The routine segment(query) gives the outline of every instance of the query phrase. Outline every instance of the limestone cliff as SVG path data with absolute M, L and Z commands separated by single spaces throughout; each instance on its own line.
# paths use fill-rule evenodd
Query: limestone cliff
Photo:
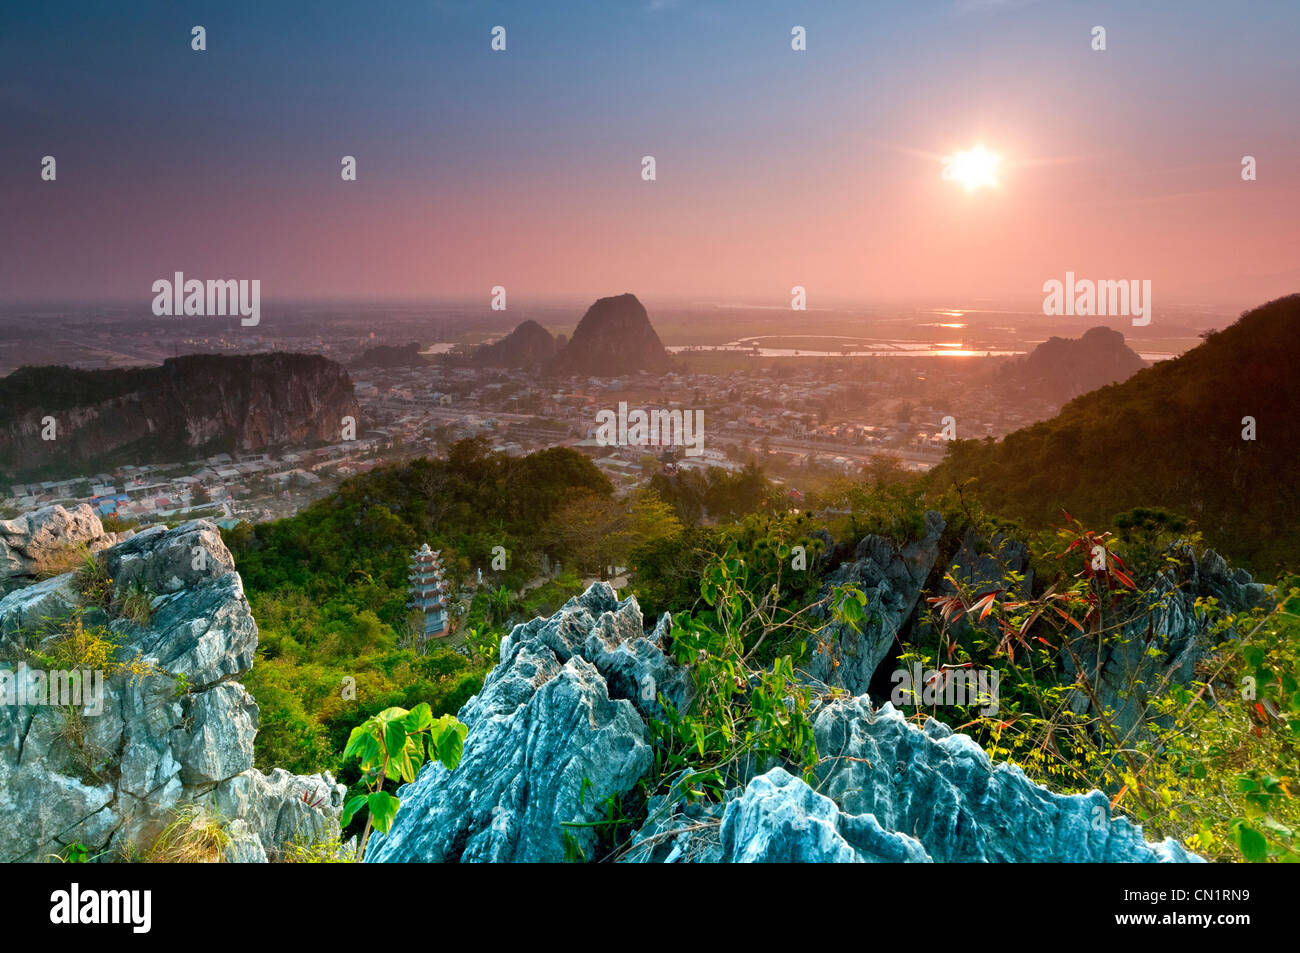
M 25 367 L 0 380 L 0 472 L 16 478 L 56 472 L 61 476 L 119 462 L 144 463 L 224 451 L 258 451 L 278 446 L 338 441 L 344 416 L 357 417 L 357 405 L 348 373 L 339 364 L 317 355 L 270 353 L 238 356 L 190 355 L 167 360 L 159 367 L 111 371 L 89 371 L 63 367 Z M 54 438 L 46 439 L 45 418 L 55 418 Z

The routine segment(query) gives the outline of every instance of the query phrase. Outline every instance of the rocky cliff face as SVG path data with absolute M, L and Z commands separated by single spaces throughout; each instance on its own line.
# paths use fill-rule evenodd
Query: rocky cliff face
M 591 857 L 596 840 L 592 823 L 603 819 L 606 801 L 630 793 L 652 766 L 647 717 L 654 715 L 658 693 L 678 704 L 687 699 L 688 680 L 660 648 L 670 631 L 666 618 L 648 635 L 634 597 L 618 600 L 606 583 L 598 583 L 552 616 L 517 626 L 502 644 L 500 662 L 459 715 L 470 728 L 461 765 L 452 772 L 432 763 L 398 793 L 403 803 L 391 833 L 372 842 L 366 861 L 485 860 L 558 861 L 575 850 Z M 866 695 L 830 700 L 817 711 L 814 727 L 822 763 L 817 792 L 779 766 L 757 775 L 712 807 L 657 797 L 622 859 L 642 861 L 1174 861 L 1195 860 L 1173 841 L 1150 845 L 1128 821 L 1112 818 L 1104 794 L 1061 796 L 1031 782 L 1017 768 L 994 764 L 972 740 L 932 721 L 921 731 L 887 704 L 877 709 Z
M 191 355 L 167 360 L 161 367 L 124 371 L 84 371 L 61 367 L 22 368 L 0 381 L 0 471 L 19 478 L 59 468 L 64 474 L 123 460 L 139 463 L 217 451 L 261 450 L 276 446 L 330 442 L 340 439 L 343 416 L 358 416 L 350 378 L 339 364 L 316 355 L 271 353 L 239 356 Z M 56 420 L 55 439 L 43 439 L 45 417 Z
M 871 535 L 863 538 L 855 549 L 852 560 L 844 563 L 826 576 L 821 596 L 824 600 L 835 586 L 851 586 L 859 589 L 867 596 L 866 621 L 861 627 L 831 621 L 808 639 L 808 674 L 824 685 L 843 688 L 856 695 L 865 693 L 878 666 L 888 654 L 912 616 L 938 555 L 940 538 L 945 526 L 942 516 L 934 510 L 925 512 L 925 535 L 899 549 L 880 536 Z M 818 611 L 824 621 L 828 614 L 823 606 Z
M 199 519 L 170 530 L 159 527 L 120 539 L 106 536 L 88 505 L 68 511 L 56 506 L 0 525 L 0 554 L 11 590 L 0 602 L 0 650 L 14 702 L 0 706 L 0 861 L 39 861 L 77 842 L 92 852 L 145 852 L 185 808 L 197 808 L 224 825 L 231 839 L 226 851 L 229 860 L 264 861 L 292 841 L 321 842 L 337 836 L 345 789 L 328 775 L 294 776 L 278 769 L 268 776 L 252 768 L 258 708 L 238 680 L 252 665 L 258 634 L 231 557 L 213 523 Z M 39 678 L 33 653 L 48 652 L 63 635 L 52 623 L 81 609 L 86 626 L 106 625 L 120 645 L 116 658 L 134 661 L 130 668 L 103 680 L 102 704 L 67 706 L 35 703 Z M 86 603 L 77 574 L 72 571 L 29 584 L 33 567 L 55 565 L 59 553 L 76 544 L 98 550 L 113 595 L 139 590 L 152 595 L 148 621 L 141 625 Z
M 575 330 L 572 337 L 547 367 L 548 372 L 561 375 L 584 375 L 608 377 L 643 371 L 662 373 L 669 368 L 668 355 L 650 322 L 645 307 L 631 293 L 600 299 L 589 308 Z

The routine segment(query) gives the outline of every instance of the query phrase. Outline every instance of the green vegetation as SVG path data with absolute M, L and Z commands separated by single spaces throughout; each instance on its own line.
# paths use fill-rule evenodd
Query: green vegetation
M 700 587 L 705 609 L 676 616 L 671 651 L 677 662 L 690 667 L 693 695 L 682 712 L 666 703 L 666 718 L 650 723 L 656 756 L 656 785 L 691 797 L 721 800 L 726 790 L 777 764 L 788 764 L 811 781 L 818 759 L 810 717 L 812 690 L 796 678 L 795 661 L 805 650 L 807 636 L 817 628 L 810 620 L 811 604 L 795 610 L 782 606 L 779 577 L 791 553 L 790 547 L 767 540 L 744 555 L 735 544 L 704 572 Z M 846 589 L 831 594 L 835 620 L 860 620 L 864 594 Z M 769 572 L 751 569 L 750 560 L 759 566 L 775 564 L 776 582 L 768 583 Z
M 336 493 L 288 519 L 255 527 L 243 524 L 223 533 L 239 568 L 261 634 L 256 663 L 244 682 L 261 709 L 255 754 L 259 768 L 279 766 L 302 774 L 328 770 L 357 790 L 359 771 L 342 753 L 354 726 L 385 710 L 427 704 L 435 716 L 455 713 L 479 688 L 502 635 L 516 622 L 553 611 L 584 588 L 579 568 L 599 569 L 607 561 L 626 562 L 630 548 L 678 528 L 661 503 L 646 494 L 628 501 L 615 500 L 610 482 L 584 457 L 568 449 L 551 449 L 519 459 L 489 452 L 482 438 L 452 444 L 446 458 L 383 468 L 345 482 Z M 407 555 L 425 541 L 442 552 L 451 588 L 452 639 L 424 647 L 415 639 L 407 607 Z M 567 531 L 576 505 L 600 510 L 617 530 L 618 544 Z M 475 591 L 462 586 L 483 570 L 484 587 Z M 504 550 L 506 569 L 491 568 Z M 543 564 L 565 567 L 543 575 Z
M 1155 628 L 1169 597 L 1155 583 L 1160 572 L 1179 577 L 1185 553 L 1224 521 L 1206 516 L 1222 499 L 1144 497 L 1108 467 L 1102 490 L 1080 491 L 1109 532 L 1057 511 L 1038 520 L 1032 508 L 1000 507 L 1001 487 L 950 479 L 970 445 L 950 456 L 948 479 L 916 480 L 883 465 L 857 481 L 834 479 L 808 489 L 809 512 L 789 510 L 786 494 L 755 466 L 738 473 L 660 473 L 648 489 L 621 499 L 588 460 L 564 449 L 513 459 L 487 452 L 481 441 L 461 441 L 440 461 L 423 460 L 366 474 L 288 521 L 227 532 L 262 634 L 257 663 L 246 682 L 262 708 L 257 761 L 307 773 L 329 768 L 352 787 L 347 818 L 387 830 L 398 807 L 386 786 L 413 776 L 426 756 L 452 767 L 457 759 L 434 738 L 464 738 L 451 715 L 478 689 L 512 623 L 553 611 L 609 566 L 626 565 L 647 621 L 666 611 L 675 618 L 667 651 L 690 669 L 694 698 L 651 722 L 656 766 L 637 793 L 603 805 L 599 856 L 608 856 L 643 818 L 649 795 L 667 793 L 714 800 L 755 772 L 779 763 L 810 778 L 819 761 L 809 718 L 822 697 L 798 675 L 809 636 L 820 630 L 823 574 L 832 559 L 823 530 L 850 546 L 871 533 L 901 546 L 923 534 L 926 508 L 938 508 L 946 524 L 923 610 L 905 631 L 896 662 L 944 671 L 995 669 L 1002 673 L 998 712 L 984 715 L 981 704 L 918 706 L 915 721 L 933 716 L 973 736 L 995 758 L 1017 762 L 1030 777 L 1061 791 L 1105 790 L 1115 810 L 1214 859 L 1296 860 L 1300 819 L 1295 770 L 1300 724 L 1295 675 L 1300 657 L 1300 579 L 1282 583 L 1276 608 L 1230 616 L 1208 599 L 1195 606 L 1213 636 L 1189 683 L 1166 678 L 1104 687 L 1089 661 L 1111 647 L 1167 665 Z M 425 648 L 412 639 L 406 603 L 406 555 L 424 541 L 443 551 L 453 585 L 454 644 Z M 988 587 L 973 588 L 946 573 L 968 529 L 998 563 L 1010 538 L 1028 543 L 1031 574 L 1006 570 Z M 840 623 L 865 621 L 864 594 L 841 587 L 824 598 L 822 609 Z M 1022 464 L 1032 485 L 1049 457 Z M 483 587 L 461 590 L 477 568 L 484 571 Z M 504 570 L 491 569 L 498 546 L 509 556 Z M 102 586 L 87 569 L 86 587 Z
M 1279 569 L 1300 567 L 1300 537 L 1293 531 L 1300 509 L 1295 449 L 1300 443 L 1300 378 L 1293 369 L 1300 360 L 1300 340 L 1294 332 L 1300 317 L 1300 294 L 1259 307 L 1177 359 L 1158 363 L 1122 383 L 1101 388 L 1069 402 L 1056 417 L 1011 434 L 1001 441 L 954 441 L 943 464 L 931 472 L 930 485 L 939 491 L 975 478 L 974 491 L 989 509 L 1038 529 L 1053 524 L 1065 508 L 1091 525 L 1106 525 L 1117 514 L 1138 507 L 1159 507 L 1193 520 L 1209 543 L 1232 559 L 1272 578 Z
M 948 591 L 930 598 L 929 622 L 898 657 L 901 667 L 918 663 L 948 678 L 964 669 L 999 669 L 1002 674 L 998 711 L 985 715 L 978 704 L 921 706 L 912 717 L 919 723 L 931 716 L 971 735 L 995 758 L 1012 761 L 1053 790 L 1083 792 L 1099 787 L 1111 796 L 1113 807 L 1143 824 L 1150 836 L 1171 836 L 1215 860 L 1300 860 L 1296 835 L 1300 806 L 1294 772 L 1300 757 L 1300 698 L 1295 689 L 1300 663 L 1300 578 L 1281 588 L 1283 596 L 1275 607 L 1228 615 L 1210 599 L 1197 600 L 1196 614 L 1211 624 L 1212 644 L 1188 685 L 1133 665 L 1106 705 L 1101 673 L 1085 660 L 1107 647 L 1138 647 L 1130 656 L 1169 665 L 1156 628 L 1170 597 L 1152 586 L 1155 569 L 1178 569 L 1160 518 L 1125 546 L 1109 533 L 1094 533 L 1072 519 L 1052 537 L 1037 537 L 1040 554 L 1058 563 L 1055 572 L 1042 573 L 1033 595 L 1025 591 L 1023 574 L 1006 570 L 1001 581 L 976 591 L 947 575 Z M 1137 724 L 1121 710 L 1135 703 Z
M 400 799 L 384 789 L 385 783 L 411 783 L 426 759 L 439 762 L 450 771 L 458 766 L 468 728 L 453 716 L 447 715 L 434 719 L 427 704 L 421 703 L 409 711 L 398 707 L 388 708 L 352 730 L 344 753 L 345 757 L 358 759 L 366 792 L 352 797 L 345 806 L 341 822 L 345 828 L 360 811 L 365 810 L 367 815 L 366 825 L 360 837 L 356 861 L 363 861 L 371 827 L 385 834 L 389 831 L 400 807 Z

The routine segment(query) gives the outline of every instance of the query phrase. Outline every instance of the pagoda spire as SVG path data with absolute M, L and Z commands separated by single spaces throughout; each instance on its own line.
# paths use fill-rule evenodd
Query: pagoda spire
M 448 587 L 440 557 L 442 551 L 433 551 L 427 543 L 409 557 L 409 588 L 410 600 L 405 607 L 417 610 L 423 614 L 424 622 L 421 641 L 445 637 L 449 632 L 449 622 L 447 608 Z

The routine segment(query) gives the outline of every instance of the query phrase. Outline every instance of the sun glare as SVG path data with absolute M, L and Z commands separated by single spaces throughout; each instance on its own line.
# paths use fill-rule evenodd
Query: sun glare
M 960 151 L 951 156 L 945 157 L 943 178 L 961 183 L 967 191 L 982 187 L 998 187 L 997 173 L 1001 159 L 998 155 L 987 150 L 981 145 L 969 150 Z

